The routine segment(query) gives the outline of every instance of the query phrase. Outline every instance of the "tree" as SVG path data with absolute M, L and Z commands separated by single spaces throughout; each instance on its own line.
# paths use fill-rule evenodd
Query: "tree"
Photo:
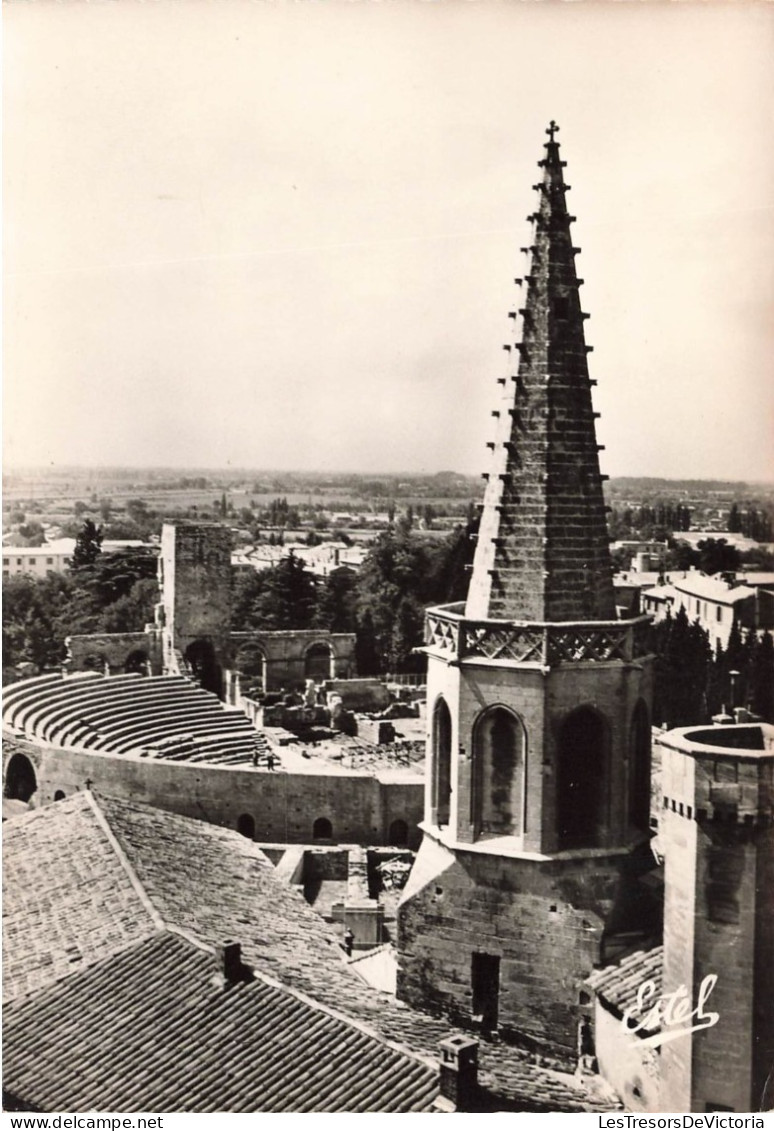
M 101 618 L 100 631 L 108 633 L 140 632 L 147 623 L 152 623 L 154 618 L 154 608 L 159 598 L 158 587 L 155 578 L 141 578 L 135 582 L 128 592 L 120 596 L 106 607 Z
M 480 519 L 478 513 L 464 525 L 457 527 L 435 551 L 428 595 L 429 600 L 435 603 L 447 603 L 458 602 L 466 599 L 470 581 L 470 577 Z
M 741 566 L 741 556 L 736 547 L 729 545 L 726 540 L 722 539 L 707 539 L 699 542 L 697 548 L 699 552 L 698 567 L 706 574 L 711 575 L 723 572 L 736 572 Z
M 656 654 L 654 692 L 654 719 L 673 727 L 706 721 L 710 715 L 707 697 L 708 678 L 712 657 L 708 634 L 696 623 L 690 625 L 685 609 L 681 608 L 675 617 L 669 615 L 654 627 Z
M 754 653 L 749 676 L 749 700 L 752 711 L 767 722 L 774 723 L 774 640 L 770 631 L 766 631 L 758 641 Z
M 3 651 L 4 665 L 11 668 L 22 662 L 31 662 L 41 669 L 57 667 L 64 658 L 64 640 L 69 631 L 60 619 L 68 604 L 73 589 L 69 575 L 50 572 L 45 578 L 37 578 L 27 575 L 21 575 L 3 580 Z
M 130 595 L 140 581 L 149 581 L 155 586 L 156 600 L 158 600 L 158 589 L 157 582 L 158 560 L 157 555 L 150 549 L 129 547 L 121 550 L 99 556 L 92 565 L 88 583 L 93 594 L 95 606 L 101 610 L 121 599 Z M 146 587 L 148 593 L 152 592 L 150 587 Z
M 380 536 L 364 561 L 357 582 L 358 608 L 358 622 L 362 624 L 368 614 L 373 631 L 373 643 L 381 672 L 398 671 L 415 665 L 412 649 L 422 644 L 424 605 L 432 600 L 432 557 L 425 543 L 412 536 L 406 525 L 400 523 Z
M 231 628 L 235 631 L 241 631 L 257 627 L 253 614 L 253 607 L 256 601 L 262 594 L 265 588 L 268 570 L 238 572 L 234 579 L 232 590 L 231 615 Z
M 733 621 L 726 648 L 719 666 L 720 674 L 719 679 L 722 690 L 722 698 L 727 710 L 731 711 L 735 707 L 743 705 L 747 702 L 747 682 L 755 643 L 753 634 L 749 633 L 743 635 L 737 621 Z M 733 678 L 731 672 L 737 673 Z
M 46 540 L 43 526 L 39 522 L 33 521 L 21 523 L 18 528 L 18 533 L 21 545 L 40 546 L 44 545 Z
M 357 578 L 353 571 L 344 566 L 331 571 L 319 591 L 314 618 L 314 627 L 320 627 L 332 632 L 354 632 L 358 631 L 357 614 Z
M 100 554 L 103 537 L 101 528 L 97 528 L 91 519 L 86 519 L 77 538 L 71 562 L 71 569 L 77 570 L 85 566 L 92 566 Z
M 262 572 L 258 591 L 245 610 L 245 593 L 240 596 L 245 618 L 238 628 L 259 628 L 273 630 L 307 629 L 311 627 L 315 615 L 316 591 L 314 577 L 306 570 L 304 561 L 291 554 L 275 566 Z

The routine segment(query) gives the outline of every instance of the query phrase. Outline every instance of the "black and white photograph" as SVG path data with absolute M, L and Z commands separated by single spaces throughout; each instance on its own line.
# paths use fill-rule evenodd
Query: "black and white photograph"
M 3 7 L 3 545 L 2 1108 L 9 1128 L 187 1131 L 242 1115 L 443 1114 L 586 1115 L 584 1126 L 729 1129 L 770 1127 L 774 1101 L 774 4 L 755 0 L 5 0 Z

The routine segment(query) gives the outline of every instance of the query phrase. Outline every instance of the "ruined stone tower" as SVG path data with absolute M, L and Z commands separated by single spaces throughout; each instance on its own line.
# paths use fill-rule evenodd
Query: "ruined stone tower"
M 162 596 L 164 669 L 168 672 L 187 666 L 204 688 L 222 697 L 230 631 L 231 593 L 231 531 L 226 527 L 213 523 L 183 522 L 163 525 L 159 564 L 159 577 Z
M 650 781 L 651 659 L 648 654 L 647 618 L 616 620 L 602 488 L 578 279 L 559 146 L 551 123 L 532 224 L 528 271 L 519 281 L 521 308 L 510 312 L 516 334 L 506 347 L 509 368 L 499 380 L 500 399 L 468 602 L 427 611 L 429 734 L 423 844 L 402 900 L 399 918 L 399 995 L 412 1002 L 434 1005 L 491 1029 L 513 1032 L 570 1053 L 578 1036 L 580 984 L 620 933 L 648 929 L 650 910 L 636 883 L 637 845 L 647 841 Z

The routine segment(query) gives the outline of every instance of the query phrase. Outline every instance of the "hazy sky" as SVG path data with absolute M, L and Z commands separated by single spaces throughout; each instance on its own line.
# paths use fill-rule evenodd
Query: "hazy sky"
M 5 462 L 230 466 L 316 469 L 481 471 L 511 330 L 507 312 L 519 303 L 513 277 L 521 274 L 546 124 L 559 121 L 581 275 L 599 422 L 603 470 L 611 474 L 774 479 L 774 67 L 774 4 L 539 3 L 528 0 L 298 0 L 158 0 L 154 3 L 5 0 L 5 293 Z

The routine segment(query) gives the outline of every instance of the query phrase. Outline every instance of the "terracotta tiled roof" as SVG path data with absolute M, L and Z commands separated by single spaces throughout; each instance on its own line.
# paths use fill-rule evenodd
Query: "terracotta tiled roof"
M 68 829 L 81 830 L 84 811 L 99 810 L 120 858 L 118 865 L 108 859 L 104 840 L 91 841 L 73 837 L 73 850 L 103 861 L 107 875 L 130 875 L 157 921 L 196 937 L 202 943 L 214 948 L 228 938 L 241 942 L 243 959 L 261 977 L 268 976 L 333 1011 L 342 1011 L 358 1025 L 366 1026 L 378 1037 L 417 1055 L 437 1058 L 438 1042 L 454 1030 L 449 1020 L 420 1012 L 365 984 L 348 965 L 338 940 L 298 892 L 278 879 L 269 860 L 256 845 L 232 831 L 134 803 L 82 793 L 8 823 L 20 829 L 12 854 L 28 857 L 27 882 L 32 884 L 35 865 L 24 841 L 31 836 L 47 852 L 52 896 L 59 882 L 60 858 L 46 847 L 47 836 L 55 836 L 57 844 L 68 840 Z M 614 1096 L 597 1081 L 584 1081 L 536 1066 L 526 1053 L 511 1046 L 481 1042 L 480 1075 L 490 1106 L 514 1110 L 607 1111 L 619 1106 Z M 37 969 L 36 946 L 26 941 L 47 925 L 29 918 L 22 933 L 5 942 L 17 967 L 17 986 L 25 993 L 25 980 Z M 75 889 L 65 885 L 55 911 L 60 930 L 76 936 L 84 925 Z M 94 914 L 107 934 L 118 929 L 113 922 L 118 912 L 109 898 L 95 905 Z M 135 941 L 140 941 L 155 929 L 143 919 L 143 930 Z M 114 938 L 115 947 L 94 957 L 108 957 L 123 949 Z M 67 853 L 62 854 L 62 867 L 69 868 Z M 41 833 L 33 832 L 40 821 Z
M 3 826 L 3 1000 L 12 999 L 84 969 L 87 965 L 110 956 L 155 932 L 159 926 L 105 823 L 105 819 L 89 794 L 83 793 L 72 798 L 9 820 Z
M 658 945 L 648 949 L 635 951 L 617 963 L 594 972 L 586 982 L 619 1018 L 627 1011 L 633 1021 L 641 1021 L 662 991 L 663 945 Z M 648 981 L 653 983 L 653 993 L 649 998 L 644 1011 L 637 1008 L 637 997 L 640 986 Z
M 217 978 L 213 953 L 166 931 L 97 964 L 84 973 L 4 1011 L 4 1088 L 39 1110 L 101 1111 L 284 1112 L 429 1111 L 439 1089 L 436 1069 L 389 1046 L 351 1024 L 277 986 L 250 977 L 227 985 Z

